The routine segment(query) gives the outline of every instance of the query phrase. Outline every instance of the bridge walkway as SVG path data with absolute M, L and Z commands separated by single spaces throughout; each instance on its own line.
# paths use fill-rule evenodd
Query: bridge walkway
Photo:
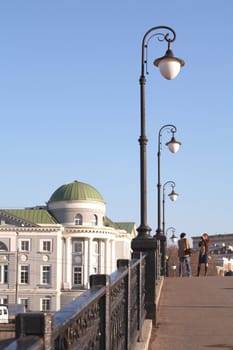
M 219 350 L 233 350 L 233 277 L 228 277 L 209 276 L 201 277 L 167 278 L 164 280 L 159 302 L 157 322 L 157 326 L 152 329 L 150 341 L 149 350 L 206 350 L 210 349 Z

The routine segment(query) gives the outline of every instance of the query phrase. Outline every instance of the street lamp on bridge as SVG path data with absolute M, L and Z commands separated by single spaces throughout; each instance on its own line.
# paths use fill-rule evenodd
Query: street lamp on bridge
M 151 229 L 147 223 L 147 186 L 146 151 L 147 142 L 146 129 L 145 97 L 145 85 L 146 87 L 145 69 L 147 66 L 147 52 L 148 44 L 151 38 L 157 37 L 159 42 L 166 41 L 168 46 L 165 55 L 155 60 L 153 65 L 159 67 L 161 75 L 169 80 L 174 79 L 178 74 L 181 67 L 185 64 L 182 59 L 175 57 L 170 47 L 171 43 L 175 41 L 176 37 L 176 33 L 172 28 L 165 26 L 158 26 L 152 28 L 146 32 L 142 41 L 141 64 L 141 73 L 139 81 L 140 85 L 140 110 L 141 130 L 141 134 L 139 138 L 140 150 L 140 220 L 141 218 L 140 225 L 137 230 L 138 231 L 138 235 L 136 239 L 140 238 L 150 238 Z M 159 32 L 160 31 L 165 31 L 165 33 Z M 147 69 L 146 72 L 148 74 Z
M 155 281 L 151 284 L 151 276 L 152 274 L 156 275 L 155 266 L 152 262 L 154 258 L 157 243 L 156 238 L 151 236 L 151 229 L 147 222 L 147 180 L 146 157 L 146 149 L 147 143 L 146 128 L 145 95 L 146 79 L 145 74 L 148 74 L 147 69 L 147 50 L 149 42 L 152 38 L 157 38 L 159 42 L 167 42 L 167 49 L 165 55 L 155 60 L 154 65 L 158 67 L 163 77 L 169 80 L 174 79 L 178 74 L 181 67 L 185 64 L 182 59 L 175 57 L 170 47 L 172 43 L 176 40 L 176 34 L 174 30 L 167 26 L 156 26 L 148 30 L 143 36 L 141 50 L 141 73 L 139 81 L 140 87 L 140 129 L 141 133 L 139 138 L 140 152 L 140 224 L 137 230 L 138 233 L 136 237 L 132 242 L 132 249 L 135 254 L 142 251 L 146 251 L 149 257 L 148 259 L 150 267 L 148 267 L 150 271 L 147 270 L 146 277 L 146 287 L 147 293 L 145 301 L 148 319 L 155 317 Z
M 161 244 L 161 272 L 164 277 L 166 274 L 166 260 L 167 240 L 167 233 L 165 230 L 165 194 L 166 186 L 169 185 L 170 185 L 172 189 L 171 191 L 168 195 L 171 201 L 176 201 L 178 197 L 178 193 L 176 193 L 174 189 L 176 185 L 174 181 L 168 181 L 163 184 L 163 189 L 162 212 L 162 216 L 163 220 L 162 225 L 162 229 L 163 239 L 160 240 Z
M 172 236 L 170 238 L 173 243 L 176 244 L 176 243 L 178 239 L 178 238 L 175 234 L 175 228 L 173 227 L 168 227 L 166 231 L 166 237 L 170 229 L 172 232 Z
M 161 181 L 161 172 L 160 168 L 161 150 L 161 144 L 162 134 L 164 130 L 168 130 L 168 132 L 172 133 L 171 140 L 165 144 L 172 153 L 176 153 L 179 149 L 181 144 L 181 142 L 177 141 L 174 136 L 177 130 L 176 126 L 175 126 L 171 124 L 166 124 L 160 128 L 158 135 L 158 139 L 157 166 L 158 177 L 157 188 L 157 222 L 156 239 L 160 239 L 161 236 L 165 234 L 165 230 L 161 228 L 161 186 L 162 188 Z M 171 195 L 170 199 L 175 200 L 177 199 L 177 194 L 173 193 L 171 193 Z
M 175 235 L 175 228 L 173 227 L 168 227 L 165 232 L 166 239 L 165 243 L 166 242 L 164 250 L 164 272 L 165 270 L 164 276 L 169 276 L 169 263 L 170 259 L 168 253 L 167 248 L 168 234 L 170 230 L 172 231 L 172 235 L 170 236 L 170 240 L 175 244 L 177 241 L 177 237 Z M 175 265 L 175 269 L 176 269 L 176 265 L 173 263 L 171 266 L 172 270 Z
M 174 191 L 176 185 L 174 181 L 168 181 L 163 184 L 163 191 L 162 208 L 162 229 L 163 235 L 167 234 L 167 232 L 165 230 L 165 194 L 166 186 L 169 185 L 170 185 L 172 190 L 171 191 L 168 195 L 168 196 L 172 202 L 176 201 L 179 195 L 179 194 Z
M 156 278 L 160 278 L 160 274 L 165 275 L 165 265 L 164 261 L 165 251 L 164 253 L 165 246 L 165 242 L 166 238 L 164 234 L 165 233 L 165 229 L 161 227 L 161 186 L 162 188 L 161 181 L 161 173 L 160 166 L 162 138 L 163 131 L 166 130 L 172 134 L 170 141 L 165 144 L 171 152 L 175 153 L 179 150 L 181 143 L 175 139 L 174 135 L 177 130 L 176 126 L 171 124 L 166 124 L 160 128 L 158 135 L 158 140 L 157 163 L 157 173 L 158 171 L 157 180 L 157 228 L 156 232 L 157 246 L 156 244 L 157 252 L 157 258 L 156 256 L 157 261 L 156 265 L 157 265 L 157 274 Z M 171 197 L 174 199 L 176 196 Z

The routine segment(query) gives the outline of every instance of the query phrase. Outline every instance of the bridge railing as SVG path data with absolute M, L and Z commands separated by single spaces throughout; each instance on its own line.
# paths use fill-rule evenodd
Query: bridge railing
M 20 343 L 21 349 L 25 340 L 27 350 L 69 350 L 74 349 L 91 350 L 132 350 L 140 339 L 142 326 L 143 322 L 146 317 L 145 302 L 145 283 L 146 261 L 146 254 L 141 253 L 137 259 L 127 260 L 118 260 L 117 264 L 118 270 L 110 275 L 105 275 L 99 274 L 90 276 L 90 289 L 82 294 L 53 315 L 44 313 L 27 313 L 18 315 L 16 322 L 16 334 L 17 340 L 5 349 L 9 350 L 20 350 L 16 343 Z M 31 346 L 28 345 L 28 338 L 30 338 Z M 41 340 L 43 344 L 41 347 Z

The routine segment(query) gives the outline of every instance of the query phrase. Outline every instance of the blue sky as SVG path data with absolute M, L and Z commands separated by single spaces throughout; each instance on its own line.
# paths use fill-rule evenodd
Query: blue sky
M 91 184 L 102 194 L 107 204 L 107 215 L 114 221 L 134 221 L 140 225 L 139 152 L 138 138 L 140 133 L 139 82 L 142 38 L 149 28 L 159 25 L 171 26 L 178 36 L 172 47 L 174 54 L 184 59 L 186 64 L 176 79 L 169 81 L 162 78 L 152 63 L 155 58 L 163 55 L 166 49 L 165 43 L 150 40 L 148 72 L 146 90 L 146 131 L 148 139 L 147 158 L 148 223 L 155 233 L 157 222 L 156 188 L 157 180 L 157 141 L 159 128 L 168 122 L 177 126 L 176 138 L 183 143 L 180 151 L 173 156 L 163 145 L 161 155 L 161 183 L 174 180 L 179 197 L 175 204 L 166 199 L 166 227 L 173 226 L 178 234 L 184 230 L 190 236 L 197 236 L 204 232 L 211 234 L 233 232 L 231 219 L 232 211 L 232 167 L 231 142 L 233 125 L 232 114 L 232 91 L 233 27 L 232 20 L 233 4 L 231 0 L 218 1 L 210 0 L 189 2 L 182 0 L 165 1 L 111 0 L 88 1 L 70 0 L 26 0 L 16 1 L 9 0 L 0 2 L 0 69 L 1 163 L 0 208 L 21 208 L 45 203 L 60 185 L 77 180 Z M 169 134 L 163 133 L 162 143 L 169 141 Z

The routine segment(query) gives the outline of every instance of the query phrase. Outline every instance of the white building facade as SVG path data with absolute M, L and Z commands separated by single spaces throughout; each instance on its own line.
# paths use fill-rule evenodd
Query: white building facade
M 89 275 L 94 274 L 110 274 L 116 270 L 117 259 L 131 259 L 131 241 L 136 235 L 135 223 L 114 223 L 106 217 L 106 205 L 100 193 L 94 187 L 81 182 L 75 181 L 60 187 L 53 193 L 45 207 L 37 207 L 22 209 L 0 210 L 0 303 L 23 303 L 28 311 L 56 311 L 84 291 L 89 288 Z

